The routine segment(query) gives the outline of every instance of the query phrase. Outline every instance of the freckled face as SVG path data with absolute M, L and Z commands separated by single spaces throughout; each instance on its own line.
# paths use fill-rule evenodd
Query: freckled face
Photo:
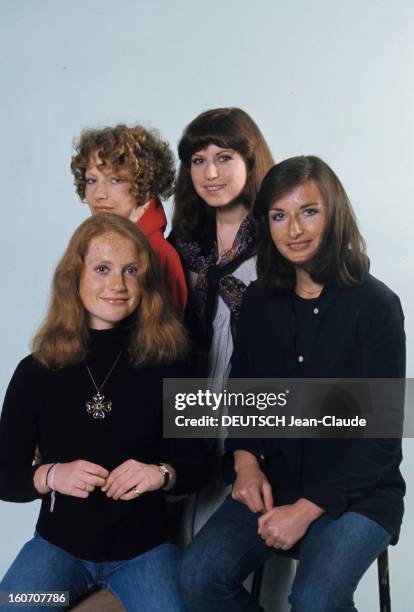
M 137 202 L 130 192 L 131 185 L 128 171 L 121 171 L 110 167 L 103 166 L 97 151 L 91 155 L 85 174 L 86 185 L 85 188 L 85 197 L 92 214 L 104 212 L 110 212 L 130 219 L 136 211 L 137 207 Z
M 191 176 L 194 188 L 198 195 L 210 206 L 219 208 L 235 202 L 240 195 L 245 186 L 247 175 L 246 165 L 244 159 L 238 152 L 231 149 L 224 149 L 211 143 L 208 147 L 193 154 L 191 158 Z
M 279 253 L 292 263 L 299 266 L 307 262 L 317 253 L 322 241 L 327 221 L 327 210 L 321 193 L 315 181 L 309 179 L 272 204 L 269 210 L 269 226 L 272 239 Z
M 109 232 L 91 240 L 84 262 L 84 266 L 80 277 L 79 290 L 81 300 L 89 316 L 89 324 L 92 329 L 110 329 L 120 322 L 138 307 L 140 291 L 137 280 L 138 266 L 136 251 L 133 242 L 115 233 Z

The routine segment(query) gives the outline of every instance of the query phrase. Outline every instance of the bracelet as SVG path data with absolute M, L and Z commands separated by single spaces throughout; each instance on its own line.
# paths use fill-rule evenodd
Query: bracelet
M 56 464 L 57 463 L 54 463 L 49 466 L 49 467 L 46 474 L 45 485 L 46 487 L 51 488 L 48 484 L 48 478 L 50 473 L 52 469 Z
M 54 488 L 55 474 L 58 463 L 56 463 L 52 465 L 51 470 L 51 486 L 50 484 L 51 492 L 51 500 L 49 512 L 53 512 L 55 503 L 56 495 L 55 486 Z

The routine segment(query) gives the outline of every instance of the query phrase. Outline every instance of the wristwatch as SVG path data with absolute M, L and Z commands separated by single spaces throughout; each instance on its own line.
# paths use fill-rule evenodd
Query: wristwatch
M 164 479 L 164 480 L 163 484 L 161 488 L 164 489 L 167 487 L 170 481 L 171 473 L 167 466 L 163 463 L 158 463 L 157 466 Z

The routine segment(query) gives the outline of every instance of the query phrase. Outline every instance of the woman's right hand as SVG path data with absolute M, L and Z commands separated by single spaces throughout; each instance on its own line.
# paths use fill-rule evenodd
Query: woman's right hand
M 267 512 L 273 508 L 273 498 L 271 486 L 265 475 L 260 468 L 254 455 L 246 451 L 238 450 L 234 452 L 235 470 L 237 476 L 232 491 L 232 498 L 246 505 L 253 513 L 262 512 Z
M 49 492 L 52 488 L 60 493 L 86 499 L 95 488 L 104 486 L 106 479 L 109 474 L 108 470 L 99 465 L 83 460 L 76 460 L 76 461 L 65 463 L 58 463 L 50 470 L 48 478 L 48 486 L 46 486 L 46 476 L 52 464 L 46 464 L 39 467 L 36 471 L 34 477 L 34 484 L 37 490 L 42 494 Z

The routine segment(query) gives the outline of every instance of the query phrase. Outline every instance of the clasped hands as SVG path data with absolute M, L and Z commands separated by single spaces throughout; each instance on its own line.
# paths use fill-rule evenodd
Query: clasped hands
M 232 492 L 232 498 L 244 504 L 254 513 L 262 512 L 262 516 L 258 520 L 258 533 L 264 541 L 266 545 L 277 549 L 288 550 L 302 538 L 313 521 L 323 514 L 323 510 L 311 501 L 303 498 L 292 504 L 275 506 L 271 486 L 265 475 L 260 468 L 254 455 L 245 451 L 235 451 L 235 469 L 237 476 Z
M 50 474 L 48 478 L 48 484 L 46 488 L 46 478 L 50 465 L 42 465 L 35 471 L 34 482 L 35 486 L 40 493 L 47 493 L 53 483 L 53 489 L 63 494 L 86 499 L 97 486 L 109 498 L 126 501 L 136 498 L 145 492 L 152 491 L 162 488 L 164 484 L 164 478 L 157 465 L 142 463 L 133 459 L 129 459 L 118 466 L 110 472 L 100 465 L 84 460 L 78 460 L 66 463 L 60 463 L 55 465 L 52 484 Z

